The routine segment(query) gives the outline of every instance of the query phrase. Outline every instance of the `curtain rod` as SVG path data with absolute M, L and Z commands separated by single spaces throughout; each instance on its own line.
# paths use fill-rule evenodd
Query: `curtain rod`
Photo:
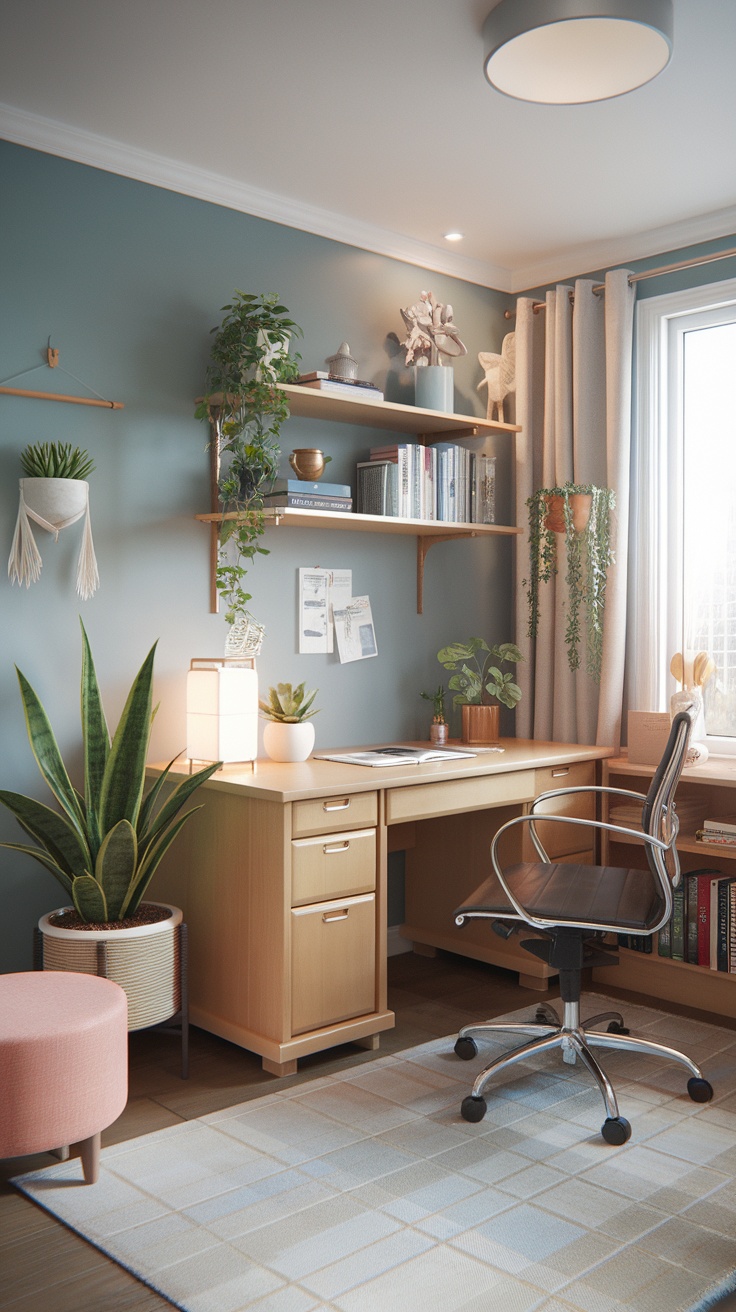
M 630 286 L 640 281 L 688 268 L 701 266 L 719 260 L 736 257 L 736 247 L 730 249 L 672 263 L 671 264 L 629 275 L 628 282 Z M 534 302 L 533 312 L 537 313 L 546 308 L 546 301 Z M 596 284 L 593 288 L 593 293 L 599 295 L 605 291 L 605 284 Z M 505 318 L 509 319 L 513 317 L 515 312 L 508 310 L 503 313 Z M 571 303 L 575 302 L 572 289 L 569 294 Z

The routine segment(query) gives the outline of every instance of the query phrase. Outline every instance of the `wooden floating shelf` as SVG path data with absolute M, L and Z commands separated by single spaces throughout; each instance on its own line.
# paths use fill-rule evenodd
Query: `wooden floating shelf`
M 288 397 L 291 417 L 325 419 L 327 401 L 330 422 L 360 425 L 422 436 L 433 441 L 461 437 L 482 437 L 496 433 L 516 433 L 521 431 L 520 427 L 470 415 L 450 414 L 397 403 L 362 400 L 349 395 L 292 384 L 282 384 L 281 388 Z
M 299 528 L 314 528 L 412 536 L 417 537 L 417 613 L 423 613 L 423 587 L 424 565 L 429 548 L 438 542 L 486 536 L 511 536 L 520 534 L 522 530 L 516 527 L 494 524 L 470 524 L 347 513 L 279 507 L 263 510 L 266 526 L 284 525 Z M 239 518 L 237 512 L 197 514 L 197 520 L 214 525 Z

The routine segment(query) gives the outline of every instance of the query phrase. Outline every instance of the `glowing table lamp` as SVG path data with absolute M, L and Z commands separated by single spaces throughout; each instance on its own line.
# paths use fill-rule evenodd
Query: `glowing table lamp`
M 258 681 L 254 660 L 238 658 L 203 658 L 191 660 L 187 678 L 187 757 L 196 760 L 232 762 L 256 760 L 258 745 Z

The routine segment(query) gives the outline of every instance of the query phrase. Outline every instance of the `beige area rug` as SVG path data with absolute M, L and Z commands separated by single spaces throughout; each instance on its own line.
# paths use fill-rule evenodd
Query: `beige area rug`
M 487 1095 L 489 1112 L 480 1124 L 466 1124 L 458 1109 L 479 1068 L 505 1045 L 482 1042 L 478 1058 L 464 1063 L 453 1054 L 453 1036 L 317 1079 L 105 1149 L 99 1184 L 85 1187 L 77 1160 L 15 1178 L 14 1185 L 185 1312 L 450 1312 L 702 1312 L 736 1280 L 736 1032 L 626 1004 L 629 1029 L 685 1049 L 702 1067 L 716 1090 L 713 1103 L 696 1105 L 687 1097 L 685 1069 L 634 1054 L 598 1051 L 634 1132 L 626 1146 L 610 1147 L 599 1136 L 605 1108 L 587 1073 L 550 1052 L 531 1065 L 512 1067 Z M 613 1007 L 602 998 L 588 998 L 584 1014 Z M 534 1004 L 513 1016 L 533 1016 Z

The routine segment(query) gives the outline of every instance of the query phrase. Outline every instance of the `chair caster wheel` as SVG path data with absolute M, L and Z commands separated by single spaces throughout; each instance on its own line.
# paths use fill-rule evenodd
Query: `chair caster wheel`
M 607 1029 L 608 1033 L 623 1035 L 630 1035 L 630 1030 L 616 1021 L 613 1021 L 608 1024 Z
M 470 1060 L 476 1056 L 478 1052 L 478 1047 L 474 1039 L 469 1036 L 464 1036 L 457 1039 L 454 1048 L 455 1054 L 461 1059 L 465 1061 Z
M 713 1096 L 713 1089 L 710 1083 L 705 1079 L 698 1077 L 692 1077 L 687 1084 L 687 1090 L 690 1097 L 694 1102 L 703 1103 L 710 1101 Z
M 461 1107 L 461 1113 L 463 1118 L 467 1121 L 473 1123 L 480 1122 L 486 1114 L 487 1106 L 485 1099 L 481 1097 L 474 1097 L 470 1095 L 463 1100 Z
M 602 1136 L 609 1145 L 620 1146 L 627 1142 L 631 1134 L 631 1127 L 629 1122 L 623 1117 L 616 1118 L 607 1118 L 604 1123 L 601 1129 Z

